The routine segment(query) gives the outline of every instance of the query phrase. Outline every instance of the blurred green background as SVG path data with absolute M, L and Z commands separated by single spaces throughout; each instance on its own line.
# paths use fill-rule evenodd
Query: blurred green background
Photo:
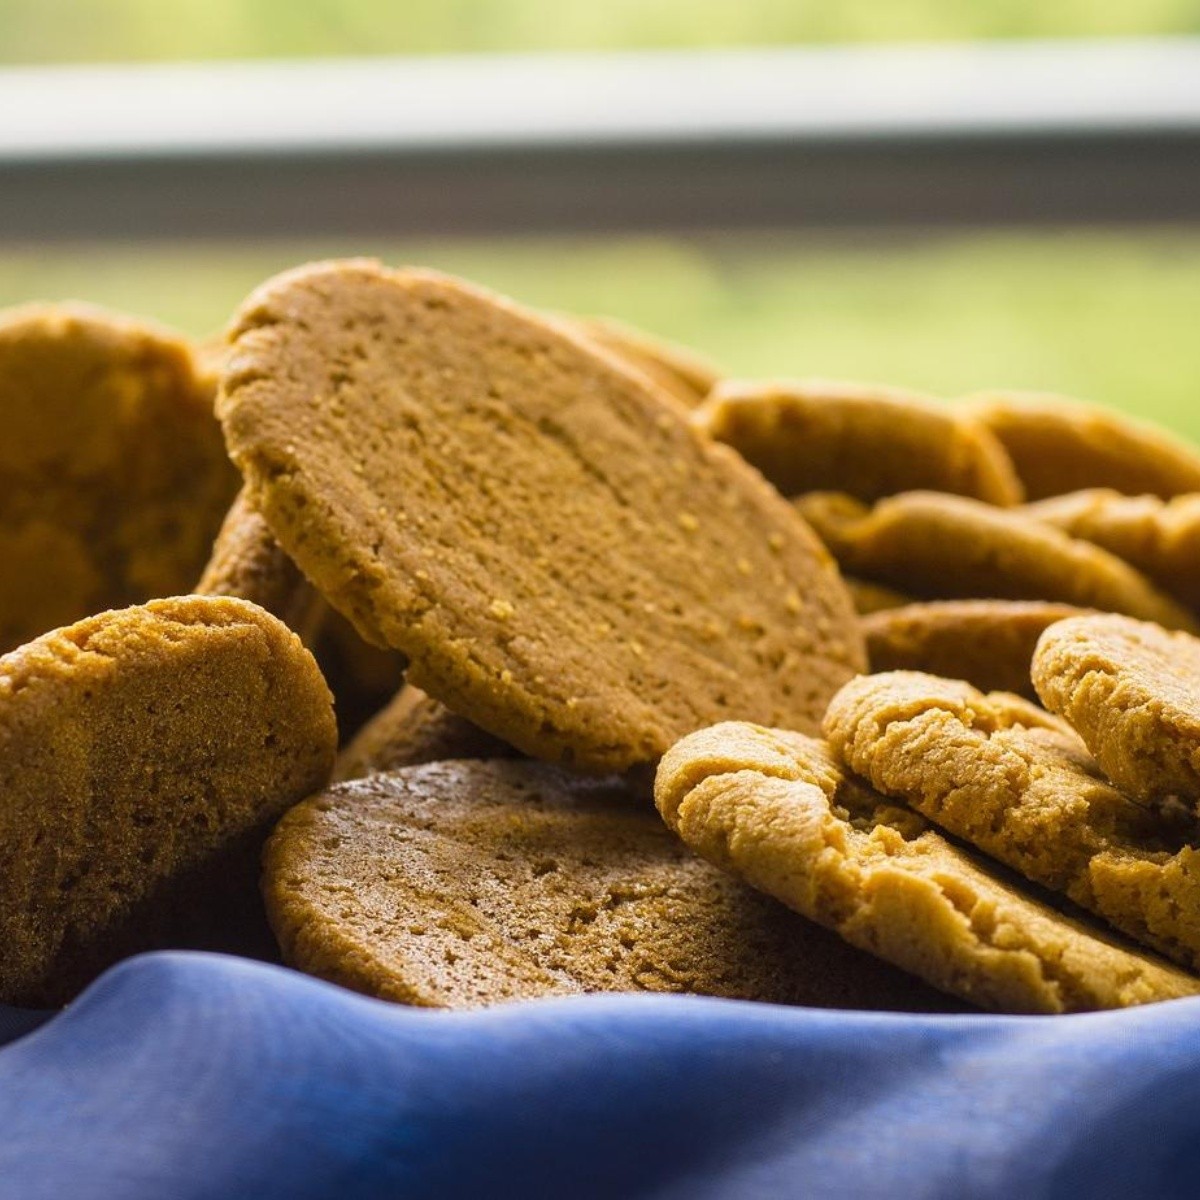
M 1200 228 L 1135 230 L 968 231 L 862 235 L 807 233 L 692 238 L 524 239 L 407 243 L 59 246 L 0 249 L 0 304 L 73 296 L 158 318 L 202 336 L 219 328 L 245 291 L 271 272 L 308 258 L 351 253 L 433 265 L 478 279 L 536 305 L 617 316 L 697 347 L 737 374 L 842 376 L 914 386 L 949 396 L 994 385 L 1062 391 L 1129 409 L 1200 438 L 1200 342 L 1193 328 L 1200 305 Z M 298 6 L 275 0 L 0 0 L 0 64 L 239 57 L 633 48 L 986 38 L 1185 34 L 1200 33 L 1200 0 L 848 0 L 837 4 L 760 0 L 620 0 L 586 4 L 549 0 L 419 0 L 401 5 L 377 0 L 325 0 Z

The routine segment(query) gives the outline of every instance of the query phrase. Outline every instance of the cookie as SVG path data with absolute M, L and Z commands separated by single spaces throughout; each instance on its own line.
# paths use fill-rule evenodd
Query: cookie
M 984 695 L 965 683 L 914 672 L 894 672 L 857 678 L 833 699 L 825 723 L 830 745 L 845 764 L 885 794 L 902 800 L 937 824 L 1041 885 L 1061 893 L 1131 937 L 1194 969 L 1200 968 L 1200 855 L 1188 843 L 1197 833 L 1195 822 L 1161 817 L 1114 788 L 1067 724 L 1005 694 Z M 1076 618 L 1065 624 L 1074 625 L 1094 618 Z
M 1102 547 L 1134 566 L 1161 589 L 1193 610 L 1200 609 L 1200 494 L 1186 494 L 1166 501 L 1151 495 L 1127 496 L 1110 489 L 1088 489 L 1031 503 L 1022 510 L 1034 518 L 1060 528 L 1070 535 Z
M 1103 614 L 1057 623 L 1043 634 L 1033 659 L 1033 681 L 1045 705 L 1071 723 L 1109 778 L 1132 797 L 1154 805 L 1176 796 L 1200 811 L 1200 640 L 1185 634 L 1174 634 L 1148 623 Z
M 361 778 L 402 767 L 454 759 L 498 759 L 518 756 L 513 748 L 457 715 L 412 685 L 407 685 L 365 725 L 339 755 L 334 773 L 335 782 Z
M 175 945 L 229 898 L 253 894 L 257 854 L 268 827 L 286 808 L 326 783 L 334 759 L 335 733 L 329 693 L 311 656 L 281 623 L 253 605 L 230 599 L 187 597 L 102 614 L 45 635 L 0 659 L 0 945 L 0 1003 L 45 1006 L 62 1002 L 117 957 L 157 945 Z
M 233 328 L 233 348 L 218 403 L 229 447 L 273 533 L 315 586 L 372 643 L 392 646 L 408 656 L 410 681 L 470 721 L 526 753 L 600 772 L 654 760 L 682 733 L 728 713 L 814 729 L 829 697 L 865 660 L 855 613 L 832 560 L 783 499 L 733 454 L 692 430 L 681 407 L 566 329 L 491 294 L 445 276 L 354 261 L 312 265 L 271 280 L 247 301 Z
M 783 383 L 722 382 L 695 415 L 696 423 L 711 436 L 734 447 L 786 495 L 834 489 L 868 502 L 900 492 L 925 489 L 967 496 L 998 505 L 1012 505 L 1022 500 L 1022 490 L 1004 449 L 988 430 L 953 407 L 918 393 L 853 383 L 812 380 Z
M 1118 413 L 1049 394 L 992 392 L 966 398 L 964 409 L 993 432 L 1008 452 L 1029 501 L 1100 486 L 1131 495 L 1147 493 L 1166 498 L 1200 490 L 1200 451 L 1155 427 Z
M 586 338 L 608 351 L 612 352 L 643 373 L 689 408 L 694 408 L 706 397 L 721 377 L 720 369 L 695 351 L 651 335 L 613 318 L 592 317 L 572 319 L 575 325 Z
M 229 596 L 250 601 L 277 617 L 310 644 L 324 616 L 325 605 L 275 539 L 263 519 L 251 505 L 243 488 L 228 512 L 213 546 L 211 556 L 194 591 L 201 595 Z
M 336 786 L 294 808 L 277 826 L 265 854 L 264 896 L 288 963 L 379 998 L 426 1006 L 463 1008 L 534 997 L 592 992 L 681 992 L 823 1006 L 915 1009 L 946 1008 L 946 1000 L 894 973 L 693 856 L 659 822 L 652 805 L 610 782 L 585 781 L 543 764 L 510 761 L 433 763 Z
M 882 500 L 869 509 L 848 496 L 820 492 L 797 499 L 797 506 L 846 571 L 899 588 L 923 599 L 986 598 L 1043 600 L 1129 614 L 1175 628 L 1197 629 L 1195 618 L 1128 564 L 1108 552 L 1038 522 L 1017 510 L 1006 510 L 964 498 L 928 492 L 910 492 Z
M 0 455 L 0 653 L 47 631 L 98 611 L 189 591 L 238 485 L 212 411 L 211 380 L 199 366 L 188 342 L 164 330 L 83 305 L 32 305 L 0 313 L 0 390 L 4 411 Z
M 1030 663 L 1038 637 L 1051 623 L 1084 613 L 1074 606 L 1042 601 L 983 600 L 920 602 L 873 613 L 862 619 L 872 671 L 913 670 L 965 680 L 982 690 L 1018 693 L 1030 699 L 1037 699 L 1030 677 Z
M 903 606 L 913 603 L 913 598 L 886 586 L 850 576 L 843 576 L 843 580 L 852 598 L 856 611 L 862 616 Z
M 835 761 L 825 743 L 798 734 L 728 722 L 684 738 L 661 760 L 654 793 L 664 821 L 700 854 L 858 946 L 982 1007 L 1001 1011 L 1055 1013 L 1132 1005 L 1200 993 L 1200 981 L 1150 955 L 1134 950 L 1036 900 L 931 829 L 920 816 L 896 806 L 848 774 Z
M 224 521 L 203 574 L 195 589 L 198 594 L 231 596 L 251 601 L 284 621 L 312 648 L 334 695 L 341 740 L 350 739 L 370 717 L 380 710 L 401 686 L 405 663 L 395 652 L 365 644 L 343 617 L 329 608 L 278 543 L 242 489 Z

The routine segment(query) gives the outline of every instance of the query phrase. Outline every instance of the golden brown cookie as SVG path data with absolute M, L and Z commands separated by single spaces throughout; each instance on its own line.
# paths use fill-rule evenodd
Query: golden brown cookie
M 843 580 L 852 598 L 856 611 L 862 616 L 907 605 L 913 603 L 912 597 L 883 585 L 845 575 Z
M 445 276 L 358 261 L 317 264 L 272 279 L 247 301 L 236 323 L 219 406 L 231 452 L 247 478 L 253 501 L 285 549 L 329 601 L 372 643 L 392 646 L 408 656 L 410 680 L 459 714 L 527 753 L 601 771 L 654 760 L 680 734 L 729 713 L 813 729 L 833 691 L 865 661 L 855 613 L 832 560 L 783 499 L 731 452 L 693 431 L 679 406 L 570 332 L 497 296 Z
M 1006 691 L 1037 699 L 1030 677 L 1030 663 L 1038 637 L 1050 624 L 1085 612 L 1071 605 L 1039 601 L 990 600 L 984 599 L 915 603 L 870 614 L 862 619 L 871 671 L 913 670 L 965 680 L 983 691 Z
M 211 556 L 195 589 L 196 594 L 234 597 L 252 602 L 280 619 L 310 644 L 323 618 L 325 605 L 275 539 L 261 516 L 252 507 L 243 488 L 226 516 L 212 549 Z
M 786 495 L 835 489 L 865 501 L 919 488 L 962 495 L 1004 506 L 1018 503 L 1024 495 L 1004 449 L 986 428 L 954 408 L 927 396 L 898 389 L 843 382 L 812 380 L 781 383 L 723 381 L 694 416 L 697 424 L 711 436 L 734 447 Z
M 829 743 L 843 761 L 886 794 L 903 800 L 928 818 L 1041 885 L 1063 893 L 1125 933 L 1194 969 L 1200 967 L 1200 855 L 1183 840 L 1196 834 L 1195 822 L 1164 818 L 1128 798 L 1108 781 L 1070 728 L 1030 705 L 1014 708 L 1013 697 L 1001 694 L 984 695 L 966 684 L 910 671 L 857 678 L 834 697 L 825 721 Z
M 833 493 L 816 493 L 798 498 L 795 504 L 846 570 L 901 589 L 921 598 L 996 598 L 1042 600 L 1133 615 L 1175 628 L 1197 629 L 1195 618 L 1128 564 L 1108 552 L 1041 523 L 1016 510 L 1005 510 L 973 500 L 930 492 L 910 492 L 887 498 L 870 509 L 849 497 Z
M 1015 392 L 989 392 L 966 398 L 964 410 L 989 428 L 1003 444 L 1031 501 L 1088 488 L 1108 488 L 1131 495 L 1150 493 L 1164 498 L 1200 490 L 1200 451 L 1160 429 L 1120 413 L 1053 395 Z
M 457 715 L 413 685 L 405 685 L 390 702 L 365 725 L 339 755 L 334 772 L 334 781 L 349 780 L 386 772 L 397 768 L 454 759 L 499 759 L 519 756 L 516 750 Z
M 0 314 L 0 563 L 0 653 L 48 630 L 98 611 L 189 591 L 207 556 L 208 549 L 238 484 L 212 413 L 213 393 L 187 342 L 167 331 L 83 305 L 28 306 Z
M 365 644 L 345 619 L 328 607 L 277 542 L 261 515 L 253 508 L 243 488 L 231 508 L 212 549 L 212 556 L 195 590 L 202 595 L 224 595 L 249 600 L 281 619 L 312 648 L 334 695 L 341 739 L 347 740 L 396 693 L 403 680 L 404 658 L 392 651 Z
M 203 926 L 208 910 L 253 894 L 257 852 L 273 819 L 328 780 L 336 745 L 330 696 L 311 656 L 284 625 L 253 605 L 230 599 L 187 597 L 102 614 L 43 636 L 0 659 L 0 985 L 0 1002 L 36 1006 L 61 1002 L 117 957 L 154 945 L 180 945 L 181 931 Z
M 1024 513 L 1061 529 L 1069 535 L 1093 543 L 1127 561 L 1168 594 L 1192 609 L 1200 609 L 1200 494 L 1186 494 L 1166 501 L 1151 495 L 1127 496 L 1109 489 L 1088 489 L 1042 500 L 1025 506 Z
M 656 383 L 692 409 L 705 398 L 721 377 L 721 369 L 691 349 L 648 334 L 616 319 L 603 317 L 573 318 L 574 323 L 589 340 L 618 356 L 647 375 Z
M 1072 725 L 1112 781 L 1134 798 L 1156 805 L 1172 797 L 1182 797 L 1190 807 L 1200 810 L 1200 640 L 1185 634 L 1173 634 L 1152 624 L 1106 615 L 1093 615 L 1055 624 L 1042 635 L 1033 658 L 1033 681 L 1045 705 Z
M 1060 913 L 1007 882 L 967 852 L 951 844 L 914 813 L 899 808 L 841 769 L 824 743 L 798 734 L 727 722 L 684 739 L 661 760 L 655 800 L 665 820 L 691 848 L 803 914 L 838 932 L 844 939 L 976 1004 L 999 1011 L 1056 1013 L 1139 1004 L 1200 992 L 1200 980 Z
M 265 855 L 264 895 L 287 962 L 318 975 L 378 997 L 417 1005 L 459 1008 L 548 995 L 620 991 L 681 992 L 824 1006 L 915 1009 L 946 1008 L 946 1000 L 870 959 L 693 856 L 659 821 L 652 806 L 612 783 L 581 780 L 539 763 L 509 761 L 432 763 L 337 786 L 294 808 L 276 828 Z

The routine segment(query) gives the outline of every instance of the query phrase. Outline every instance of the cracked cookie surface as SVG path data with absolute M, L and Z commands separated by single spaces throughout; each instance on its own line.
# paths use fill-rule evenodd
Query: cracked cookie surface
M 511 762 L 438 762 L 339 785 L 297 806 L 280 822 L 266 850 L 264 892 L 287 962 L 380 998 L 433 1007 L 472 1007 L 515 999 L 605 991 L 687 992 L 785 1003 L 916 1010 L 947 1008 L 946 999 L 892 971 L 692 855 L 661 823 L 648 801 L 615 783 L 583 780 L 541 763 Z
M 603 772 L 654 760 L 682 733 L 727 715 L 815 729 L 830 695 L 866 661 L 852 603 L 828 554 L 782 498 L 732 453 L 691 429 L 684 409 L 567 329 L 484 291 L 442 276 L 359 261 L 312 265 L 271 280 L 247 301 L 236 321 L 218 405 L 231 452 L 249 483 L 252 499 L 285 549 L 323 594 L 372 643 L 390 645 L 408 656 L 411 681 L 474 723 L 531 755 Z
M 1109 777 L 1130 795 L 1153 805 L 1177 795 L 1200 812 L 1200 639 L 1170 632 L 1149 623 L 1099 614 L 1055 624 L 1041 637 L 1033 661 L 1033 680 L 1044 703 L 1073 726 Z
M 962 681 L 900 671 L 861 677 L 842 689 L 831 703 L 825 722 L 826 735 L 837 756 L 882 793 L 901 800 L 946 830 L 1041 885 L 1064 895 L 1135 939 L 1194 969 L 1200 968 L 1200 854 L 1188 843 L 1198 830 L 1182 813 L 1167 818 L 1130 799 L 1106 778 L 1069 725 L 1035 706 L 1003 693 L 983 694 Z
M 665 822 L 699 853 L 860 947 L 976 1004 L 1001 1011 L 1054 1013 L 1131 1005 L 1198 993 L 1200 981 L 1154 956 L 1132 949 L 1034 899 L 942 836 L 913 811 L 899 807 L 844 771 L 823 742 L 797 734 L 730 722 L 690 735 L 670 750 L 660 765 L 654 795 Z

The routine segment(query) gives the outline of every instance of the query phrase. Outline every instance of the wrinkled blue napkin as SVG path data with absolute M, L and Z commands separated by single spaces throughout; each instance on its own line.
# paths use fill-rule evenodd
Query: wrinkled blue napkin
M 682 997 L 602 996 L 528 1003 L 465 1014 L 422 1011 L 372 1001 L 285 970 L 224 956 L 175 953 L 141 956 L 112 969 L 67 1010 L 49 1019 L 0 1011 L 0 1197 L 15 1198 L 326 1198 L 458 1196 L 771 1197 L 1194 1197 L 1200 1195 L 1200 1000 L 1183 1000 L 1122 1012 L 1063 1018 L 925 1017 L 821 1011 Z

